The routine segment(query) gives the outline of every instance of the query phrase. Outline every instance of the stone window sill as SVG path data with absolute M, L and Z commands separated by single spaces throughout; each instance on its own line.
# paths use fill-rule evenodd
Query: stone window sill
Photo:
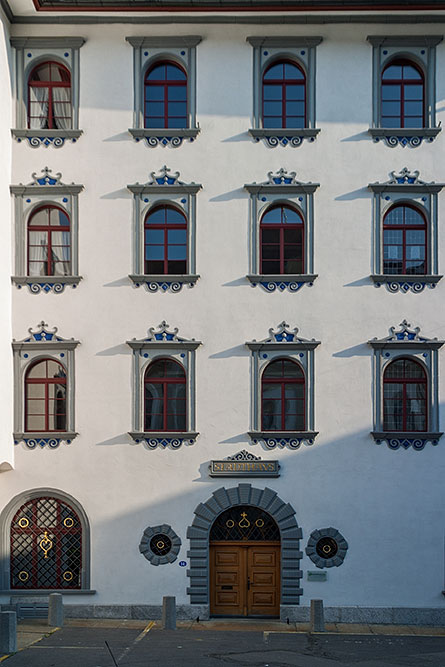
M 372 137 L 375 143 L 383 139 L 389 147 L 394 147 L 398 145 L 404 146 L 408 145 L 412 147 L 418 147 L 423 141 L 432 142 L 441 130 L 440 126 L 435 128 L 369 128 L 368 132 Z
M 47 446 L 51 449 L 57 448 L 61 442 L 65 442 L 68 446 L 72 441 L 78 434 L 78 433 L 71 431 L 59 431 L 57 432 L 13 432 L 14 442 L 16 445 L 22 442 L 30 449 L 35 449 L 38 445 L 42 448 Z
M 427 442 L 431 442 L 432 445 L 437 445 L 443 433 L 441 432 L 424 432 L 382 431 L 372 431 L 371 434 L 377 444 L 381 444 L 382 442 L 386 442 L 389 448 L 394 450 L 400 447 L 407 449 L 411 447 L 416 450 L 420 450 L 424 448 Z
M 73 129 L 12 129 L 11 132 L 12 136 L 19 142 L 26 139 L 31 147 L 46 146 L 52 145 L 57 148 L 63 146 L 66 140 L 70 140 L 74 144 L 83 133 L 83 130 Z
M 200 277 L 198 274 L 182 274 L 175 275 L 161 274 L 157 275 L 151 274 L 130 274 L 129 277 L 136 287 L 144 285 L 149 292 L 165 291 L 179 292 L 186 283 L 190 287 L 194 286 Z
M 164 146 L 179 147 L 185 138 L 191 142 L 195 140 L 200 131 L 199 127 L 195 128 L 183 128 L 185 129 L 167 128 L 152 129 L 142 128 L 129 128 L 129 132 L 137 143 L 138 141 L 145 140 L 148 146 L 155 147 L 159 145 Z
M 289 145 L 293 147 L 297 147 L 301 145 L 306 138 L 309 142 L 314 142 L 320 130 L 319 128 L 274 128 L 270 129 L 260 128 L 250 128 L 248 131 L 251 136 L 258 142 L 263 138 L 270 147 L 275 147 L 279 145 L 284 146 Z
M 296 292 L 305 284 L 312 286 L 318 274 L 278 274 L 274 275 L 270 274 L 266 275 L 260 274 L 251 274 L 246 276 L 253 286 L 260 285 L 268 292 L 283 291 L 286 289 L 291 292 Z
M 441 275 L 413 275 L 375 274 L 370 276 L 376 287 L 380 287 L 382 285 L 386 285 L 388 291 L 393 292 L 401 291 L 406 293 L 409 290 L 415 293 L 422 292 L 426 286 L 433 290 L 443 276 Z
M 64 595 L 94 595 L 97 591 L 93 589 L 7 589 L 3 590 L 0 590 L 0 595 L 23 596 L 23 597 L 30 596 L 41 596 L 48 595 L 52 593 L 60 593 Z
M 21 276 L 12 276 L 11 279 L 12 283 L 16 285 L 18 289 L 27 286 L 30 292 L 34 294 L 42 292 L 47 293 L 51 292 L 58 293 L 62 293 L 64 290 L 66 285 L 70 285 L 74 290 L 83 278 L 80 276 L 71 276 L 37 276 L 33 277 Z
M 179 449 L 183 444 L 190 445 L 194 445 L 199 433 L 197 432 L 170 432 L 166 431 L 162 432 L 141 432 L 131 431 L 129 434 L 136 444 L 143 443 L 150 449 L 155 449 L 159 447 L 175 449 Z
M 254 444 L 262 443 L 269 449 L 273 449 L 278 446 L 282 448 L 286 446 L 291 449 L 298 449 L 303 441 L 307 445 L 312 445 L 314 442 L 318 432 L 314 431 L 250 431 L 248 434 Z

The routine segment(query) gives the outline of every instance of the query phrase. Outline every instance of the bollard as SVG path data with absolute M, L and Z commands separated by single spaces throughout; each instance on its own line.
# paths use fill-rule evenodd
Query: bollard
M 16 613 L 11 611 L 0 612 L 0 654 L 5 654 L 17 652 L 17 626 Z
M 311 600 L 310 617 L 310 632 L 325 632 L 324 617 L 323 604 L 323 600 L 317 599 Z
M 176 601 L 174 596 L 163 596 L 162 621 L 162 629 L 176 630 Z
M 48 618 L 48 625 L 54 627 L 63 627 L 64 617 L 63 603 L 63 599 L 62 594 L 58 593 L 52 593 L 49 595 Z

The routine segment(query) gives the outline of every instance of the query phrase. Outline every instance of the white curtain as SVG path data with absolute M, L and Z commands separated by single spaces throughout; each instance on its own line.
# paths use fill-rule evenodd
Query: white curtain
M 52 255 L 53 271 L 54 275 L 70 275 L 71 271 L 70 260 L 70 231 L 53 232 L 52 233 Z
M 29 123 L 30 129 L 43 129 L 47 127 L 48 113 L 48 89 L 41 87 L 30 87 L 29 92 L 30 96 L 29 115 Z
M 47 241 L 47 233 L 43 231 L 32 231 L 29 236 L 29 247 L 28 251 L 29 263 L 29 276 L 43 276 L 47 275 L 47 258 L 48 254 Z
M 71 89 L 68 87 L 55 87 L 52 89 L 53 105 L 53 111 L 54 125 L 59 129 L 71 129 L 72 125 L 71 118 L 71 113 L 72 109 L 70 100 L 71 94 Z

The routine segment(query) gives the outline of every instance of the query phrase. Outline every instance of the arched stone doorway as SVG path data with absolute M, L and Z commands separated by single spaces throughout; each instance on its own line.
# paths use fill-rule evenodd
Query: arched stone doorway
M 300 586 L 301 572 L 299 565 L 302 554 L 299 548 L 299 541 L 303 535 L 295 519 L 295 511 L 290 504 L 284 502 L 275 492 L 267 487 L 263 489 L 255 488 L 248 484 L 239 484 L 238 486 L 229 488 L 222 487 L 216 490 L 206 502 L 199 505 L 195 510 L 195 517 L 192 524 L 187 531 L 187 536 L 190 540 L 190 550 L 188 554 L 190 565 L 188 574 L 191 584 L 187 590 L 192 604 L 203 605 L 210 605 L 211 584 L 210 579 L 210 539 L 212 528 L 217 522 L 218 517 L 231 508 L 254 508 L 266 514 L 279 529 L 279 540 L 269 540 L 277 544 L 268 545 L 278 547 L 278 553 L 280 589 L 279 598 L 280 605 L 285 607 L 298 605 L 303 591 Z M 244 554 L 244 559 L 250 557 Z

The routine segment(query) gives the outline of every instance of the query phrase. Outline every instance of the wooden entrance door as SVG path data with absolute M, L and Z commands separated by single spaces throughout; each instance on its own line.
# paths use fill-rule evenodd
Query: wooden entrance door
M 276 543 L 255 542 L 245 543 L 236 542 L 230 543 L 225 542 L 210 544 L 210 582 L 211 614 L 227 616 L 279 616 L 280 594 L 280 545 Z

